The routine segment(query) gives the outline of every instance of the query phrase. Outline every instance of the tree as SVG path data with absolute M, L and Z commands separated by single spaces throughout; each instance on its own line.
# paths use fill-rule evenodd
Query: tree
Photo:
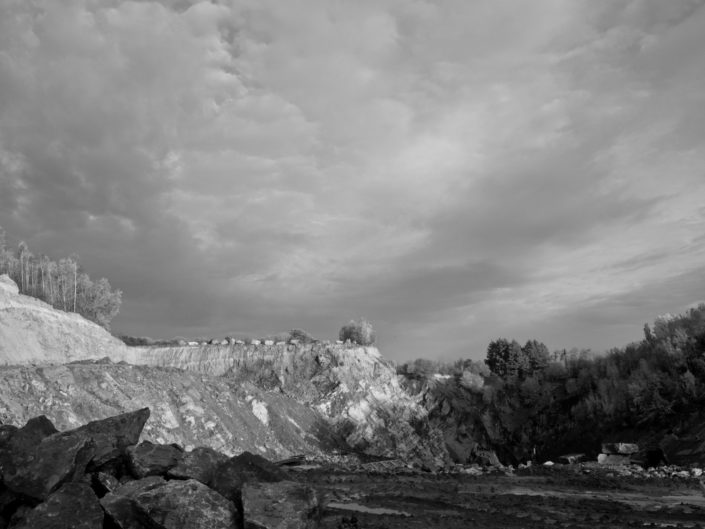
M 375 343 L 376 335 L 372 325 L 366 320 L 361 317 L 358 321 L 352 320 L 341 328 L 339 332 L 339 338 L 341 341 L 345 341 L 349 340 L 360 345 L 371 345 Z

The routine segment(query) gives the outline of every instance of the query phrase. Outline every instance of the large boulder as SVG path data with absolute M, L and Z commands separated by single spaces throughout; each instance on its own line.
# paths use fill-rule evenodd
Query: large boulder
M 132 474 L 137 478 L 142 478 L 155 475 L 164 475 L 182 459 L 183 455 L 183 449 L 177 445 L 164 445 L 156 444 L 146 441 L 136 446 L 127 448 L 129 463 Z
M 300 483 L 289 481 L 282 481 L 273 483 L 259 483 L 253 482 L 244 484 L 242 488 L 242 505 L 246 528 L 259 529 L 312 529 L 318 527 L 319 504 L 317 496 L 313 489 Z
M 205 484 L 211 483 L 214 477 L 216 469 L 229 460 L 227 456 L 208 447 L 198 447 L 184 454 L 182 459 L 172 468 L 167 473 L 168 477 L 179 479 L 195 479 Z
M 149 409 L 144 409 L 89 423 L 76 429 L 58 433 L 52 423 L 44 416 L 33 418 L 24 426 L 16 431 L 8 430 L 0 447 L 0 476 L 9 489 L 38 500 L 43 500 L 63 483 L 79 479 L 89 466 L 96 470 L 123 458 L 128 447 L 136 443 L 149 414 Z
M 90 422 L 70 432 L 74 435 L 89 437 L 95 442 L 96 452 L 91 463 L 93 467 L 100 467 L 107 464 L 116 459 L 124 456 L 128 447 L 137 444 L 145 424 L 151 414 L 149 408 L 144 408 L 100 420 Z
M 134 505 L 153 522 L 155 527 L 167 529 L 234 529 L 236 521 L 236 509 L 233 503 L 197 480 L 173 480 L 162 486 L 140 492 L 133 497 Z
M 269 482 L 277 482 L 287 479 L 287 474 L 281 468 L 262 457 L 249 452 L 245 452 L 226 461 L 216 469 L 210 486 L 226 498 L 239 502 L 240 495 L 243 484 L 250 481 Z
M 151 476 L 143 479 L 128 482 L 119 487 L 113 492 L 106 494 L 100 501 L 102 507 L 113 525 L 123 529 L 149 529 L 149 520 L 145 513 L 138 509 L 133 499 L 137 494 L 164 486 L 167 482 L 161 477 L 155 476 Z
M 38 500 L 44 500 L 64 483 L 82 477 L 83 472 L 95 453 L 95 443 L 89 438 L 63 433 L 59 433 L 48 436 L 35 447 L 28 450 L 15 450 L 3 461 L 2 478 L 6 486 L 13 491 Z
M 12 529 L 103 529 L 104 513 L 96 496 L 90 486 L 84 483 L 66 483 L 48 497 L 46 501 L 40 504 L 28 513 L 21 524 Z

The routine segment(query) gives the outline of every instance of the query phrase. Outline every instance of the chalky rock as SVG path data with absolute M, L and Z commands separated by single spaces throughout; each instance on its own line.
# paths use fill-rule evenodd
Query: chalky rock
M 133 500 L 138 510 L 146 515 L 155 527 L 167 529 L 231 529 L 235 528 L 236 509 L 233 503 L 198 481 L 192 479 L 184 481 L 176 480 L 168 482 L 163 486 L 141 492 L 134 496 Z
M 639 450 L 639 445 L 632 443 L 602 443 L 602 452 L 609 455 L 614 454 L 627 455 L 636 454 Z
M 231 458 L 217 468 L 210 486 L 226 498 L 238 501 L 243 484 L 249 481 L 278 482 L 287 479 L 287 474 L 276 465 L 262 457 L 248 452 L 244 452 L 239 455 Z
M 164 445 L 156 444 L 146 441 L 136 446 L 130 447 L 127 450 L 130 468 L 133 474 L 137 478 L 143 478 L 149 476 L 166 474 L 168 470 L 177 465 L 183 456 L 183 449 L 175 445 Z
M 242 502 L 246 528 L 259 529 L 312 529 L 318 527 L 317 519 L 319 510 L 319 503 L 315 491 L 311 488 L 299 483 L 290 481 L 281 481 L 274 483 L 245 483 L 242 488 Z
M 90 486 L 84 483 L 73 482 L 64 484 L 55 492 L 50 495 L 45 502 L 40 504 L 27 514 L 21 524 L 12 529 L 103 529 L 104 514 L 99 502 Z
M 198 447 L 184 454 L 182 459 L 172 468 L 167 473 L 168 477 L 178 479 L 195 479 L 200 482 L 208 485 L 213 479 L 217 468 L 229 459 L 227 456 L 208 447 Z

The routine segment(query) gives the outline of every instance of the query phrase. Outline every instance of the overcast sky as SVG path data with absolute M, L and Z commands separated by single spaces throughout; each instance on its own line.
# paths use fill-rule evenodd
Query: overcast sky
M 104 276 L 124 292 L 121 314 L 113 321 L 114 332 L 157 337 L 222 336 L 237 331 L 255 335 L 302 327 L 320 338 L 335 338 L 342 323 L 362 315 L 374 323 L 382 352 L 390 359 L 484 357 L 488 341 L 500 337 L 543 340 L 550 349 L 584 347 L 600 350 L 640 339 L 643 324 L 666 312 L 679 312 L 705 298 L 705 13 L 704 1 L 426 0 L 244 0 L 228 2 L 70 0 L 0 0 L 0 223 L 14 243 L 23 238 L 34 252 L 58 258 L 77 251 L 91 276 Z

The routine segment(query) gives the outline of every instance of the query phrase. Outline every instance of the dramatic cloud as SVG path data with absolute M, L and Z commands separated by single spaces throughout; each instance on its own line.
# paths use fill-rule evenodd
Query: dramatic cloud
M 0 0 L 0 222 L 14 241 L 25 239 L 33 250 L 57 257 L 76 251 L 91 274 L 104 275 L 125 292 L 123 308 L 113 325 L 116 332 L 150 336 L 256 334 L 301 327 L 331 339 L 348 319 L 363 315 L 376 325 L 384 354 L 390 358 L 483 356 L 487 343 L 498 336 L 543 340 L 553 349 L 576 346 L 600 349 L 638 339 L 643 324 L 663 312 L 678 312 L 701 299 L 705 245 L 705 87 L 705 2 L 685 0 L 487 2 L 407 0 L 329 2 L 322 0 L 199 2 Z

